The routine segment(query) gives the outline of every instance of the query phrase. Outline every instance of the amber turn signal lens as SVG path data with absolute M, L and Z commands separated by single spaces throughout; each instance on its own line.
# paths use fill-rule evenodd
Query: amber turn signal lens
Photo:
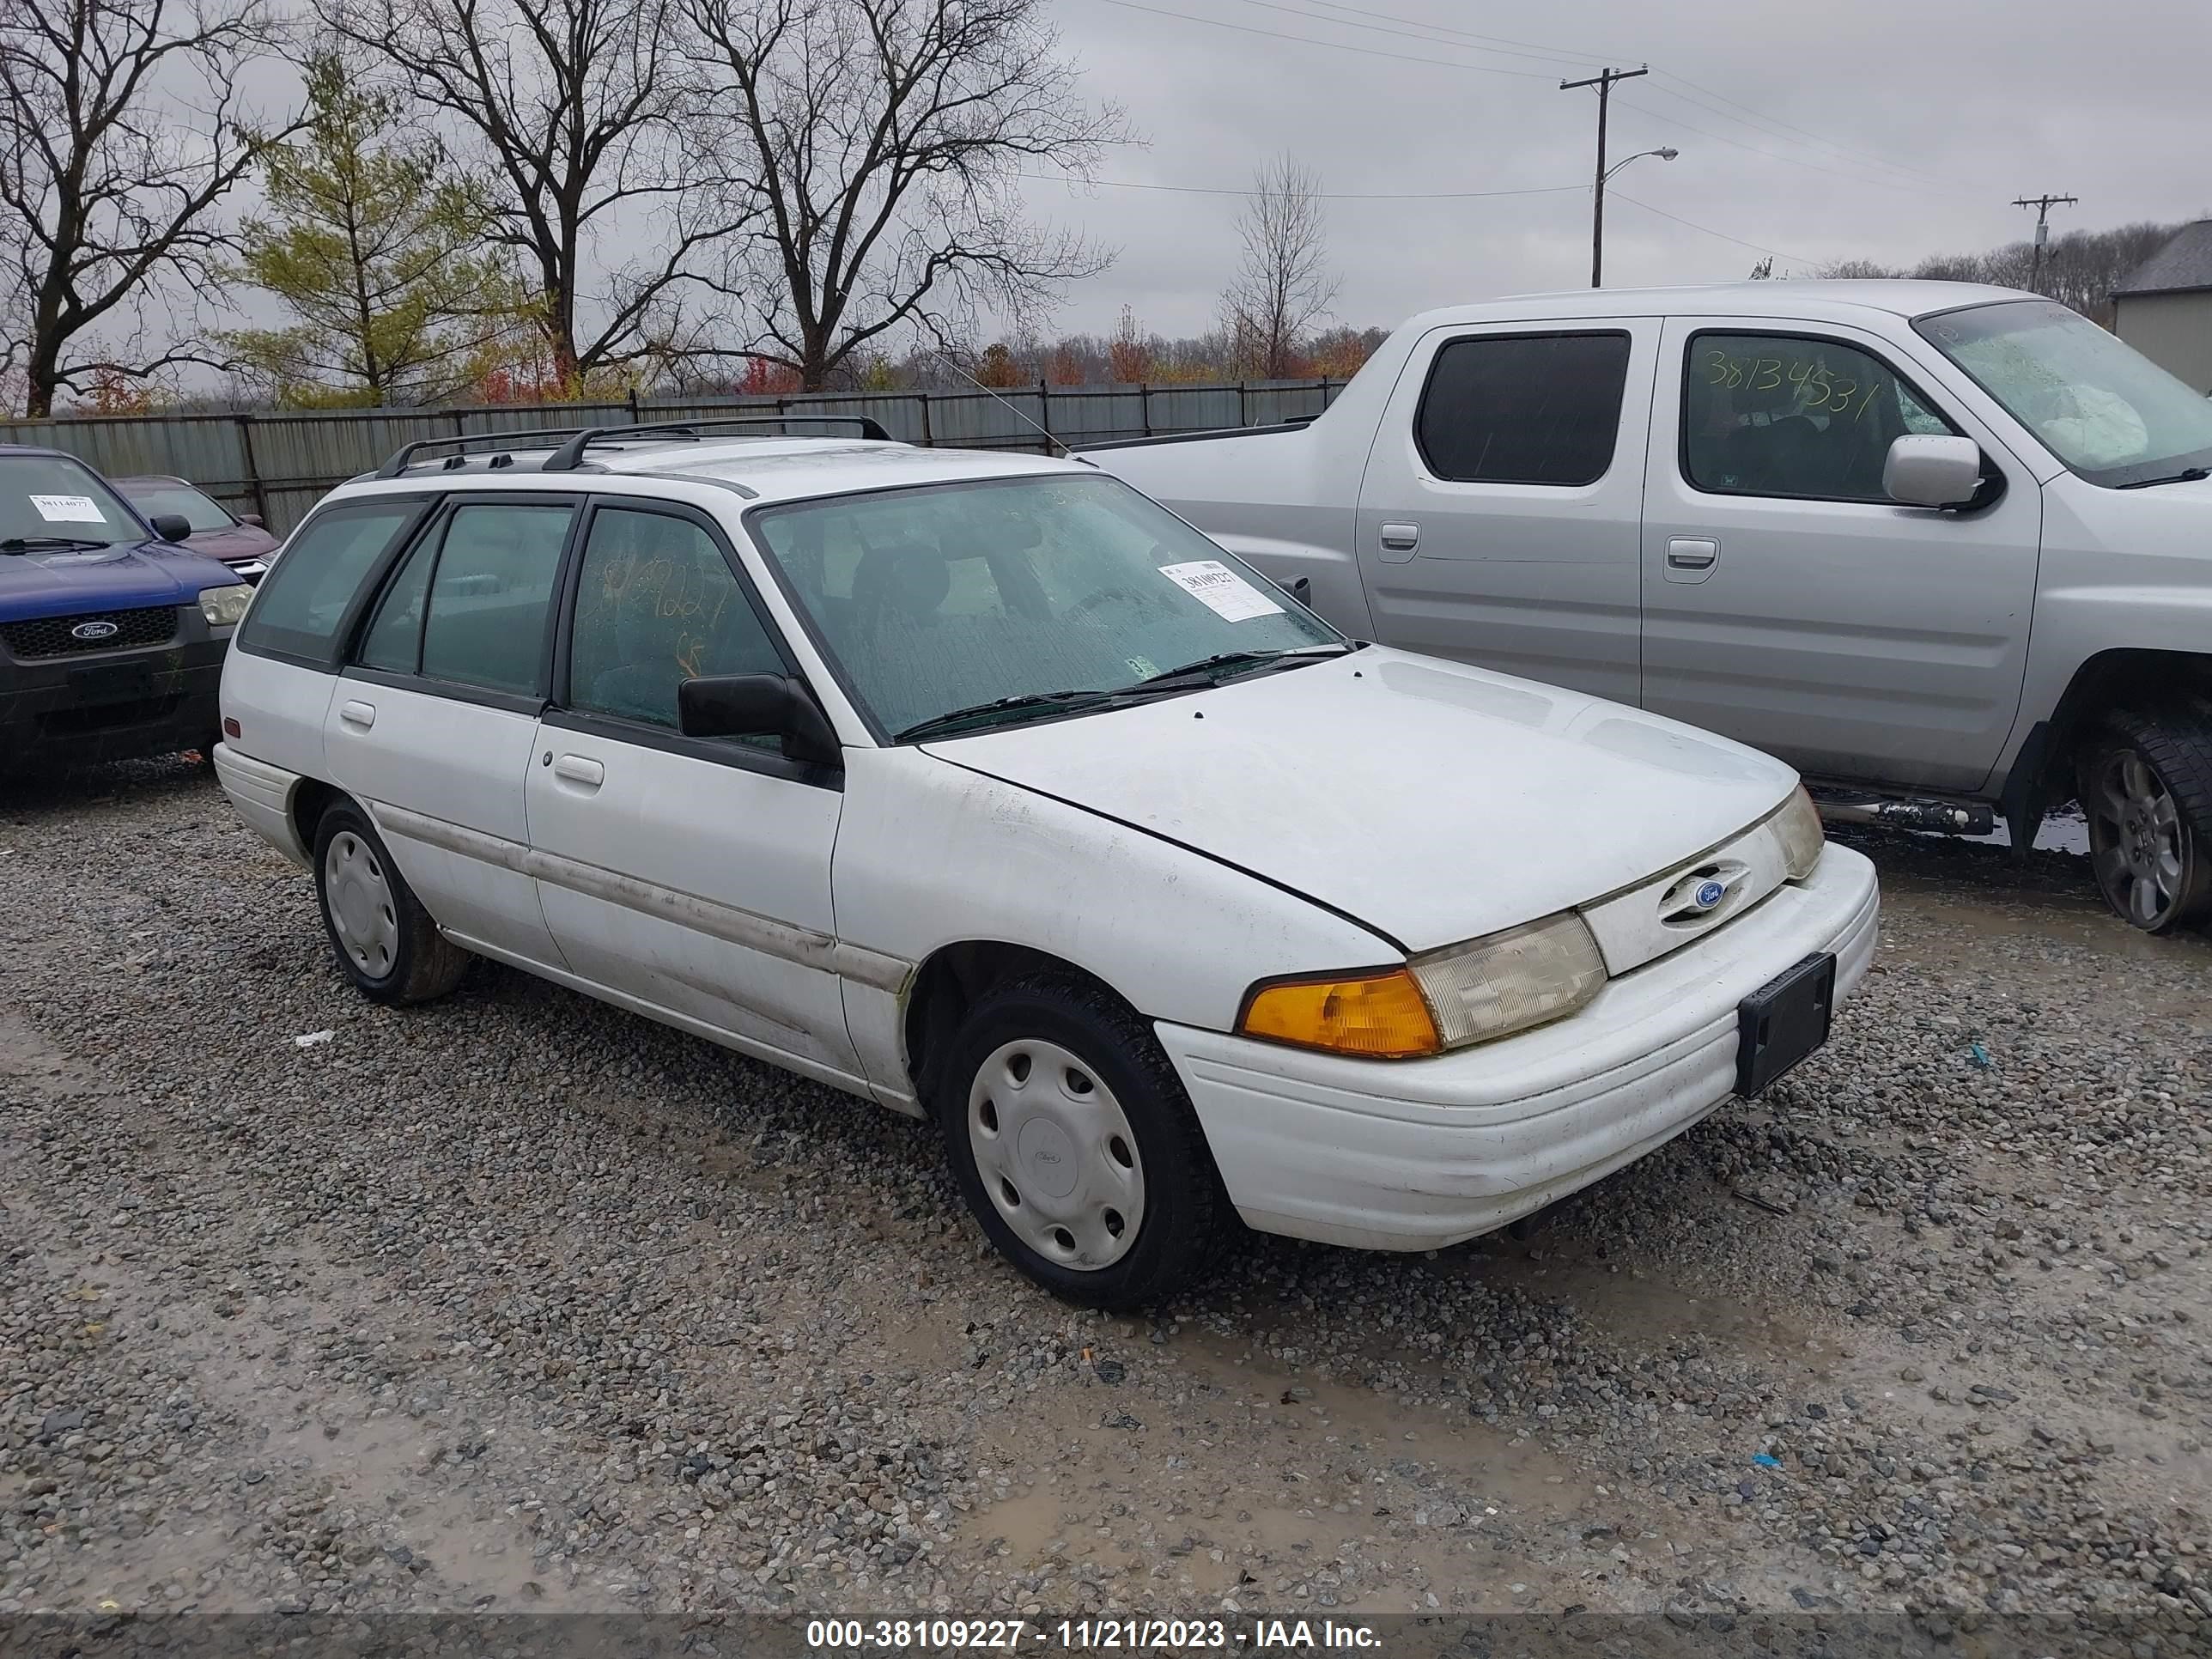
M 1243 1035 L 1362 1057 L 1401 1058 L 1435 1054 L 1442 1046 L 1437 1025 L 1423 994 L 1409 972 L 1400 969 L 1376 975 L 1280 982 L 1260 988 L 1251 995 L 1238 1027 Z

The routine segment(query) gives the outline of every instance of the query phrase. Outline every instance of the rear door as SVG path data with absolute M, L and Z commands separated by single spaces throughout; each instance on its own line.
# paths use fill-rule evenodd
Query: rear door
M 1639 690 L 1638 541 L 1650 400 L 1661 321 L 1638 318 L 1442 327 L 1416 348 L 1384 411 L 1362 483 L 1355 532 L 1359 568 L 1380 641 L 1631 702 Z
M 1918 378 L 1895 343 L 1853 328 L 1741 318 L 1670 320 L 1650 457 L 1642 555 L 1644 706 L 1762 748 L 1814 775 L 1963 793 L 1978 787 L 1997 761 L 2018 708 L 2036 582 L 2042 504 L 2035 477 L 1929 375 Z M 1958 512 L 1905 506 L 1887 498 L 1881 478 L 1890 442 L 1906 433 L 1953 433 L 1973 437 L 2003 480 L 2002 494 L 1978 508 Z
M 690 677 L 794 672 L 712 519 L 674 502 L 600 499 L 581 538 L 556 697 L 538 732 L 536 763 L 526 768 L 532 863 L 546 919 L 571 971 L 651 1011 L 708 1029 L 811 1074 L 866 1090 L 846 1027 L 841 981 L 834 969 L 830 865 L 842 804 L 842 772 L 787 761 L 773 738 L 688 738 L 677 730 L 677 686 Z
M 529 840 L 525 800 L 537 723 L 550 684 L 555 593 L 579 501 L 570 495 L 505 493 L 452 498 L 388 576 L 353 659 L 341 673 L 325 726 L 329 776 L 370 810 L 393 858 L 433 917 L 464 943 L 491 955 L 557 968 L 562 963 L 526 866 Z

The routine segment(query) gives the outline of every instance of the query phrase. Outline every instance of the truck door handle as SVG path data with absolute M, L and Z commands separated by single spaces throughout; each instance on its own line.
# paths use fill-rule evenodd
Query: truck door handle
M 1386 522 L 1380 526 L 1380 543 L 1384 549 L 1395 551 L 1411 551 L 1418 546 L 1420 528 L 1415 523 Z
M 556 777 L 580 786 L 586 791 L 595 791 L 604 781 L 604 767 L 600 763 L 580 756 L 563 754 L 556 760 L 552 769 Z
M 1667 544 L 1666 557 L 1668 566 L 1678 569 L 1691 570 L 1708 570 L 1717 562 L 1717 542 L 1709 538 L 1672 538 Z
M 373 705 L 362 701 L 349 700 L 340 705 L 339 716 L 343 722 L 366 730 L 374 726 L 376 711 Z

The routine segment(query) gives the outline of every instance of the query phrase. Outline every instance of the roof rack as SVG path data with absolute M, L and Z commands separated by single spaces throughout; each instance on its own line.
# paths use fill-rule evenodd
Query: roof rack
M 451 468 L 463 465 L 468 447 L 483 444 L 495 449 L 554 447 L 550 441 L 569 439 L 584 428 L 568 427 L 464 434 L 422 440 L 404 445 L 385 461 L 372 475 L 379 480 L 400 477 L 420 453 L 431 449 L 450 447 L 455 451 L 444 463 Z
M 597 443 L 621 441 L 633 437 L 651 436 L 696 441 L 702 428 L 772 426 L 781 428 L 794 422 L 838 422 L 856 425 L 863 440 L 892 441 L 887 430 L 874 418 L 861 415 L 823 413 L 714 417 L 586 428 L 577 432 L 542 464 L 541 471 L 575 471 L 581 464 L 586 449 Z

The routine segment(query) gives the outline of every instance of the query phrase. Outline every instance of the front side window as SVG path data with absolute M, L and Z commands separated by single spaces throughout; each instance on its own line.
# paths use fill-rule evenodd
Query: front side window
M 82 545 L 91 548 L 138 543 L 147 539 L 147 531 L 110 486 L 86 466 L 65 456 L 33 453 L 0 456 L 0 549 Z
M 920 487 L 793 504 L 754 513 L 749 520 L 757 541 L 856 697 L 881 728 L 896 738 L 955 712 L 1012 702 L 982 716 L 994 721 L 1077 711 L 1088 702 L 1152 694 L 1144 684 L 1218 657 L 1232 657 L 1237 672 L 1261 672 L 1295 653 L 1345 649 L 1336 631 L 1198 532 L 1125 484 L 1103 476 L 1055 476 Z
M 575 603 L 569 662 L 568 708 L 672 730 L 678 726 L 678 687 L 684 679 L 786 672 L 786 663 L 713 538 L 697 523 L 670 514 L 602 507 L 592 518 L 586 541 Z M 781 739 L 767 737 L 744 741 L 774 748 Z
M 1599 480 L 1609 468 L 1620 427 L 1630 343 L 1626 333 L 1493 335 L 1450 342 L 1440 349 L 1422 395 L 1415 424 L 1416 442 L 1428 467 L 1439 478 L 1457 482 L 1583 486 Z
M 2212 403 L 2100 326 L 2063 305 L 2024 299 L 1919 318 L 1914 328 L 2048 446 L 2063 464 L 2092 483 L 2120 488 L 2158 483 L 2212 464 Z
M 283 555 L 264 576 L 234 643 L 241 647 L 330 661 L 335 639 L 360 586 L 380 557 L 415 520 L 422 508 L 419 501 L 390 499 L 341 503 L 316 513 L 291 538 Z
M 1692 336 L 1686 354 L 1681 461 L 1687 482 L 1709 493 L 1888 503 L 1883 477 L 1889 447 L 1900 435 L 1955 434 L 1956 428 L 1913 386 L 1868 352 L 1832 338 L 1705 332 Z

